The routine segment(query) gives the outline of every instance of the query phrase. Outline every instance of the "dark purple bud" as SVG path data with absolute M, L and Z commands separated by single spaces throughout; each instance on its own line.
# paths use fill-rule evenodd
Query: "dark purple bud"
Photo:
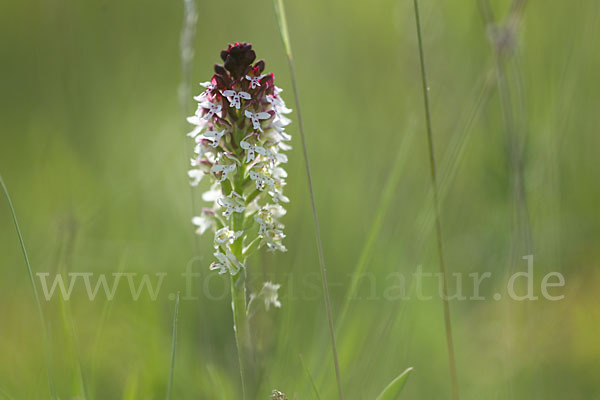
M 263 72 L 265 67 L 265 63 L 264 60 L 259 60 L 254 66 L 255 71 L 259 72 L 257 73 L 259 74 Z
M 223 50 L 220 55 L 224 62 L 224 67 L 231 75 L 236 80 L 241 80 L 244 74 L 252 64 L 256 58 L 256 54 L 252 49 L 252 45 L 247 43 L 236 43 L 233 45 L 229 45 L 227 50 Z

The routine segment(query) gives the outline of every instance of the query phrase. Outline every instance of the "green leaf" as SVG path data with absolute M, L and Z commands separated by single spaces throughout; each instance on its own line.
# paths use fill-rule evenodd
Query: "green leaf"
M 375 400 L 394 400 L 398 399 L 402 391 L 408 377 L 413 370 L 411 366 L 403 372 L 397 377 L 387 386 Z

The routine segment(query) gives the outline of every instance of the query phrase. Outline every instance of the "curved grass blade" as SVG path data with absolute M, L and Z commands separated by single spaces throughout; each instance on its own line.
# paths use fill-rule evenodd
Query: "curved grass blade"
M 175 307 L 174 317 L 173 322 L 172 345 L 171 355 L 170 372 L 169 377 L 167 394 L 166 399 L 170 400 L 172 392 L 174 371 L 175 357 L 176 350 L 177 332 L 177 327 L 179 310 L 180 296 L 180 292 L 177 292 Z
M 314 227 L 315 229 L 317 249 L 319 257 L 324 299 L 327 313 L 334 366 L 335 370 L 338 393 L 340 400 L 344 400 L 341 378 L 335 335 L 335 331 L 330 299 L 320 230 L 312 179 L 306 140 L 301 113 L 297 83 L 296 79 L 291 47 L 284 6 L 282 0 L 273 0 L 274 7 L 281 36 L 285 49 L 288 60 L 294 95 L 304 158 L 312 209 Z
M 79 348 L 79 343 L 70 302 L 66 301 L 62 296 L 59 296 L 59 306 L 63 330 L 66 338 L 68 351 L 74 371 L 72 394 L 77 398 L 90 399 L 85 377 L 83 370 Z M 59 274 L 63 276 L 67 276 L 74 250 L 74 245 L 77 233 L 75 226 L 74 220 L 70 220 L 69 223 L 64 225 L 59 229 L 58 236 L 61 237 L 59 246 L 57 263 Z
M 33 292 L 42 330 L 42 337 L 45 356 L 45 363 L 51 400 L 56 400 L 57 398 L 56 390 L 50 367 L 51 354 L 52 354 L 44 315 L 34 278 L 28 255 L 11 198 L 1 175 L 0 176 L 0 183 L 8 202 L 11 214 L 21 247 Z
M 321 397 L 315 382 L 312 375 L 306 365 L 303 358 L 302 354 L 299 354 L 300 361 L 303 368 L 308 377 L 314 392 L 317 400 L 321 400 Z
M 412 367 L 408 368 L 392 381 L 381 393 L 375 400 L 394 400 L 398 399 L 410 374 L 412 373 L 413 369 Z

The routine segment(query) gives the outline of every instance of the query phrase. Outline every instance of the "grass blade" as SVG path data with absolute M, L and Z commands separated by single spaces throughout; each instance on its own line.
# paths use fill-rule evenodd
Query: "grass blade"
M 11 214 L 21 247 L 33 292 L 42 330 L 42 336 L 45 355 L 45 363 L 47 375 L 50 394 L 50 398 L 53 400 L 57 399 L 55 384 L 52 376 L 50 364 L 51 355 L 51 351 L 49 339 L 44 315 L 32 270 L 24 241 L 18 222 L 12 201 L 3 179 L 0 174 L 0 185 L 1 185 L 8 202 Z
M 284 45 L 288 61 L 293 88 L 294 95 L 304 158 L 312 209 L 318 255 L 319 255 L 320 269 L 321 274 L 324 298 L 327 313 L 334 364 L 339 398 L 343 400 L 343 394 L 340 370 L 335 337 L 335 331 L 327 280 L 323 249 L 313 186 L 305 134 L 301 114 L 298 89 L 297 84 L 287 23 L 284 6 L 282 0 L 273 0 L 274 7 L 282 40 Z
M 452 399 L 459 400 L 459 396 L 454 351 L 447 284 L 447 276 L 443 248 L 438 188 L 437 184 L 435 156 L 429 100 L 429 90 L 427 80 L 424 55 L 420 17 L 419 13 L 418 0 L 413 0 L 414 8 L 421 70 L 422 84 L 426 122 L 429 156 L 431 183 L 433 191 L 433 204 L 436 214 L 436 237 L 441 277 L 442 277 L 442 296 L 444 316 L 446 339 L 448 351 L 450 375 L 452 388 Z
M 321 396 L 320 395 L 317 387 L 312 375 L 307 367 L 301 354 L 299 354 L 300 361 L 303 368 L 308 377 L 314 392 L 317 400 L 321 400 Z
M 96 369 L 97 355 L 99 353 L 100 343 L 104 333 L 105 327 L 111 313 L 114 302 L 107 299 L 103 307 L 98 328 L 96 332 L 95 339 L 92 346 L 91 355 L 90 382 L 89 386 L 90 388 L 89 392 L 91 400 L 95 398 L 96 377 L 97 367 Z M 126 257 L 129 250 L 126 248 L 121 256 L 118 265 L 117 274 L 123 273 L 126 263 Z
M 178 317 L 179 311 L 180 296 L 180 292 L 178 292 L 176 298 L 174 317 L 173 321 L 172 344 L 171 354 L 170 371 L 169 376 L 168 387 L 166 399 L 170 400 L 172 392 L 174 371 L 175 357 L 176 350 L 177 332 Z
M 390 383 L 381 393 L 375 400 L 396 400 L 400 395 L 408 378 L 412 372 L 414 368 L 410 367 L 403 372 Z

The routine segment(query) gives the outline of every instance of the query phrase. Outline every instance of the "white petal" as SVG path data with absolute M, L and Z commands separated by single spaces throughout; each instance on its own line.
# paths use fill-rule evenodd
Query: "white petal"
M 271 117 L 272 116 L 268 113 L 264 112 L 260 112 L 256 114 L 255 114 L 257 118 L 262 119 L 267 119 Z
M 192 131 L 187 134 L 187 136 L 194 138 L 195 137 L 201 132 L 204 127 L 199 125 L 192 130 Z

